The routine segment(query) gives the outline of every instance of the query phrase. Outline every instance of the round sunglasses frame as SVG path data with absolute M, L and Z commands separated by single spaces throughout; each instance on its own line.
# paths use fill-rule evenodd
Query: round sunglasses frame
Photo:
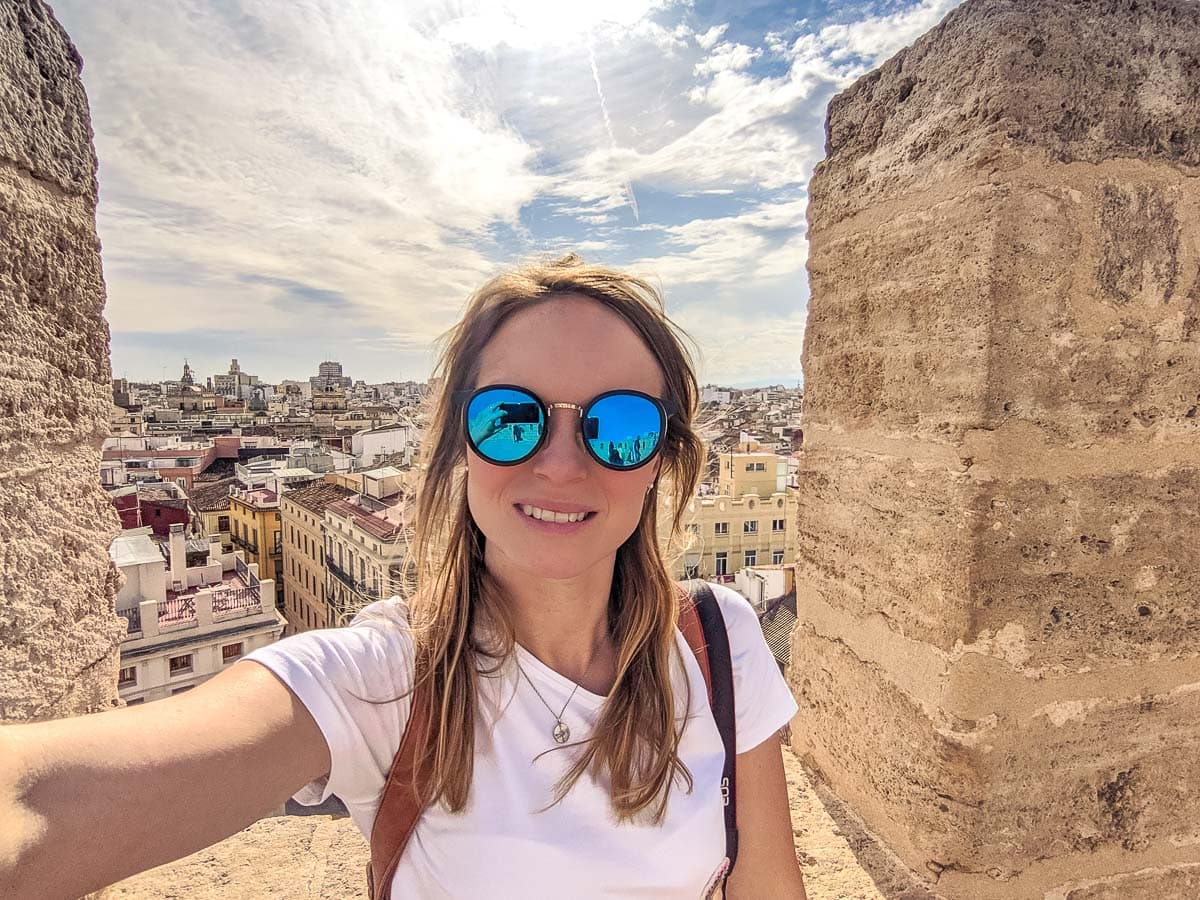
M 461 412 L 465 436 L 470 449 L 488 464 L 500 466 L 513 466 L 523 464 L 533 458 L 544 445 L 549 434 L 550 410 L 557 408 L 574 409 L 578 413 L 577 429 L 581 434 L 586 413 L 598 402 L 611 396 L 636 396 L 650 401 L 658 412 L 660 418 L 659 439 L 651 453 L 634 465 L 626 466 L 615 465 L 602 458 L 591 446 L 586 438 L 581 441 L 589 456 L 604 468 L 614 471 L 625 472 L 635 471 L 653 460 L 661 451 L 666 434 L 669 419 L 678 413 L 678 406 L 669 399 L 661 399 L 634 389 L 616 389 L 604 392 L 594 397 L 582 406 L 571 403 L 546 403 L 533 391 L 523 386 L 504 383 L 483 385 L 471 391 L 459 391 L 454 393 L 454 399 L 462 404 Z M 538 404 L 547 427 L 543 428 L 539 437 L 525 456 L 513 461 L 497 461 L 480 451 L 471 435 L 467 415 L 471 404 L 477 396 L 489 390 L 508 390 L 520 392 L 528 396 Z

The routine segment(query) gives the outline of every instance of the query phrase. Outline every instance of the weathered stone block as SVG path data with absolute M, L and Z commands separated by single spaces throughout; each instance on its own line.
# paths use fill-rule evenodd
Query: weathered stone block
M 111 404 L 107 327 L 103 319 L 104 289 L 95 224 L 96 165 L 78 55 L 41 0 L 21 0 L 0 5 L 0 574 L 0 720 L 47 718 L 98 710 L 115 704 L 119 641 L 125 627 L 112 608 L 119 577 L 106 551 L 118 527 L 117 516 L 99 486 L 100 449 Z
M 1200 75 L 1200 5 L 1183 1 L 967 0 L 937 28 L 839 96 L 829 106 L 827 155 L 810 184 L 811 299 L 805 342 L 805 455 L 799 484 L 798 623 L 790 678 L 803 701 L 793 732 L 796 745 L 881 836 L 947 897 L 1064 897 L 1093 875 L 1114 879 L 1154 869 L 1169 892 L 1183 866 L 1200 861 L 1200 775 L 1194 687 L 1200 683 Z

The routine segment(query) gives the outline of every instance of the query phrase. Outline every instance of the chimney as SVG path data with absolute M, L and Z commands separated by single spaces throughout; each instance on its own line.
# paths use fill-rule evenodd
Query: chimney
M 179 523 L 169 525 L 169 556 L 170 578 L 172 585 L 179 583 L 186 585 L 186 563 L 184 525 Z

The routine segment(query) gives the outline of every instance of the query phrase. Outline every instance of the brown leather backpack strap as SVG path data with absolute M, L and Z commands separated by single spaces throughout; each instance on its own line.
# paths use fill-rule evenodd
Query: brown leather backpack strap
M 371 860 L 367 867 L 368 895 L 372 900 L 389 900 L 392 880 L 397 865 L 424 809 L 416 778 L 416 755 L 425 746 L 429 732 L 426 710 L 430 707 L 423 701 L 430 682 L 424 681 L 413 693 L 409 719 L 383 790 L 371 834 Z
M 680 600 L 679 627 L 698 662 L 708 691 L 710 706 L 713 702 L 712 680 L 706 640 L 701 620 L 695 606 L 694 598 L 686 587 L 680 586 L 684 596 Z

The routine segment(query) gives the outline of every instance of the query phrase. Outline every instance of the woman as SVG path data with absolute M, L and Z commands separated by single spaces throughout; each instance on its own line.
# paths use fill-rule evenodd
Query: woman
M 432 737 L 422 757 L 432 797 L 394 873 L 392 897 L 701 897 L 720 871 L 725 842 L 719 784 L 724 752 L 706 700 L 702 675 L 675 625 L 680 596 L 659 553 L 656 519 L 659 489 L 670 491 L 674 535 L 702 464 L 702 447 L 691 427 L 698 391 L 688 359 L 654 289 L 643 281 L 569 257 L 500 276 L 481 288 L 448 338 L 437 372 L 441 389 L 425 439 L 415 542 L 418 583 L 413 598 L 372 603 L 349 628 L 304 633 L 257 651 L 192 692 L 104 715 L 0 730 L 0 896 L 73 896 L 209 845 L 250 824 L 292 795 L 310 804 L 336 793 L 368 836 L 385 779 L 407 721 L 416 672 L 430 681 Z M 735 898 L 805 897 L 794 849 L 777 731 L 796 710 L 746 600 L 714 584 L 729 636 L 736 686 L 739 853 L 726 895 Z M 636 437 L 644 452 L 636 462 L 601 449 Z

